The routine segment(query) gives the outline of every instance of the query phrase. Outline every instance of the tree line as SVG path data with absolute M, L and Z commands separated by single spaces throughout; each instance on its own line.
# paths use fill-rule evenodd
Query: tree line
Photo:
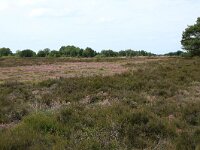
M 118 52 L 111 50 L 103 50 L 100 52 L 98 52 L 89 47 L 88 47 L 84 49 L 74 46 L 68 45 L 70 46 L 63 46 L 58 50 L 51 50 L 48 48 L 42 49 L 44 50 L 39 50 L 37 53 L 32 50 L 28 49 L 22 50 L 17 50 L 16 53 L 14 53 L 8 48 L 0 48 L 0 57 L 7 56 L 29 57 L 87 57 L 125 57 L 144 56 L 155 56 L 155 54 L 148 52 L 147 52 L 143 50 L 137 51 L 129 49 L 127 50 L 122 50 Z

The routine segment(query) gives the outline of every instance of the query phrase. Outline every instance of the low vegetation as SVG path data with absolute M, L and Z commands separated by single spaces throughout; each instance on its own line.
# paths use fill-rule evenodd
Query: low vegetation
M 48 59 L 42 61 L 38 58 L 29 59 L 11 58 L 2 58 L 0 62 L 2 68 L 14 66 L 16 67 L 24 65 L 28 66 L 36 64 L 41 65 L 44 63 L 55 64 L 56 60 L 61 62 L 78 61 L 87 61 L 89 64 L 91 61 L 120 63 L 119 62 L 123 61 L 123 67 L 128 70 L 120 74 L 111 75 L 106 77 L 101 75 L 93 76 L 50 79 L 44 81 L 34 82 L 7 81 L 0 84 L 0 149 L 102 149 L 166 149 L 171 150 L 175 149 L 180 150 L 196 150 L 200 149 L 200 68 L 200 58 L 175 58 L 160 58 L 153 61 L 145 61 L 142 63 L 138 63 L 138 58 L 126 59 L 119 58 L 105 59 L 75 59 L 71 60 L 66 58 Z

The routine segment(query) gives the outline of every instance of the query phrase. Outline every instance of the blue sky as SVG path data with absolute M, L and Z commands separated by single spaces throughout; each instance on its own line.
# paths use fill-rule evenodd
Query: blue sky
M 181 49 L 180 41 L 183 30 L 189 25 L 194 24 L 198 16 L 200 18 L 200 0 L 0 0 L 0 47 L 8 47 L 14 50 L 30 48 L 36 51 L 46 48 L 54 49 L 58 49 L 63 45 L 75 45 L 84 48 L 88 46 L 98 51 L 105 49 L 110 49 L 118 51 L 124 49 L 145 50 L 156 53 L 164 53 Z

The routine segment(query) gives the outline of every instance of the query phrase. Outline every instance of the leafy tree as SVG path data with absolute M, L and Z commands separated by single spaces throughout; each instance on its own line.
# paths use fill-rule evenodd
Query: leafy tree
M 80 49 L 78 53 L 79 58 L 80 57 L 83 57 L 83 51 L 85 50 L 81 49 Z
M 131 57 L 139 55 L 137 53 L 137 52 L 130 49 L 126 50 L 125 49 L 126 57 Z
M 196 22 L 196 24 L 192 25 L 187 27 L 183 33 L 182 36 L 181 45 L 182 43 L 183 49 L 184 49 L 189 52 L 192 56 L 200 56 L 200 17 L 199 17 Z
M 76 47 L 72 45 L 73 46 L 62 46 L 59 51 L 62 56 L 71 57 L 77 57 L 78 55 L 78 57 L 82 56 L 83 52 L 83 50 L 78 47 Z
M 23 57 L 32 57 L 36 56 L 36 53 L 33 51 L 29 49 L 25 49 L 27 50 L 18 51 L 17 54 L 18 56 Z
M 123 50 L 119 52 L 119 56 L 133 57 L 136 56 L 155 56 L 155 54 L 148 52 L 147 52 L 143 50 L 139 51 L 135 51 L 130 49 L 126 50 L 125 51 Z
M 140 56 L 148 56 L 148 53 L 146 51 L 142 50 L 140 51 L 139 52 Z
M 185 52 L 178 50 L 180 51 L 172 52 L 165 54 L 165 56 L 181 56 L 185 54 Z
M 92 57 L 96 56 L 97 52 L 96 54 L 96 50 L 95 52 L 92 48 L 87 47 L 83 52 L 83 56 L 86 57 Z
M 61 56 L 59 51 L 53 50 L 49 53 L 50 58 L 51 57 L 60 57 Z
M 0 57 L 5 56 L 7 56 L 12 55 L 12 51 L 8 48 L 0 48 Z
M 38 50 L 37 57 L 46 57 L 46 55 L 44 51 L 43 50 L 40 50 L 39 52 Z
M 120 50 L 122 51 L 119 51 L 119 56 L 126 56 L 126 52 L 124 50 Z
M 102 50 L 101 53 L 102 56 L 107 57 L 114 57 L 118 56 L 118 53 L 113 51 L 114 50 Z
M 13 55 L 20 57 L 21 50 L 17 50 L 15 54 Z
M 46 49 L 38 51 L 37 56 L 40 57 L 47 57 L 49 55 L 50 51 L 49 47 L 48 49 L 47 47 Z

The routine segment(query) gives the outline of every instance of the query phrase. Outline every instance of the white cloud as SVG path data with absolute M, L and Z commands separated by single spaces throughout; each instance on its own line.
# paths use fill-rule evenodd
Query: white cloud
M 0 11 L 3 11 L 8 9 L 9 7 L 8 3 L 4 1 L 0 1 Z
M 47 2 L 47 0 L 17 0 L 17 2 L 16 3 L 20 6 L 32 6 L 37 4 L 40 5 L 44 3 L 45 2 Z
M 39 8 L 31 10 L 32 11 L 28 14 L 32 17 L 39 17 L 47 14 L 51 11 L 49 9 L 45 8 Z
M 97 19 L 97 23 L 110 23 L 114 22 L 115 18 L 114 20 L 114 17 L 108 17 L 104 16 L 106 17 L 100 17 Z
M 64 17 L 70 14 L 71 12 L 70 10 L 64 9 L 63 10 L 54 8 L 37 8 L 33 9 L 30 11 L 29 16 L 34 17 Z

